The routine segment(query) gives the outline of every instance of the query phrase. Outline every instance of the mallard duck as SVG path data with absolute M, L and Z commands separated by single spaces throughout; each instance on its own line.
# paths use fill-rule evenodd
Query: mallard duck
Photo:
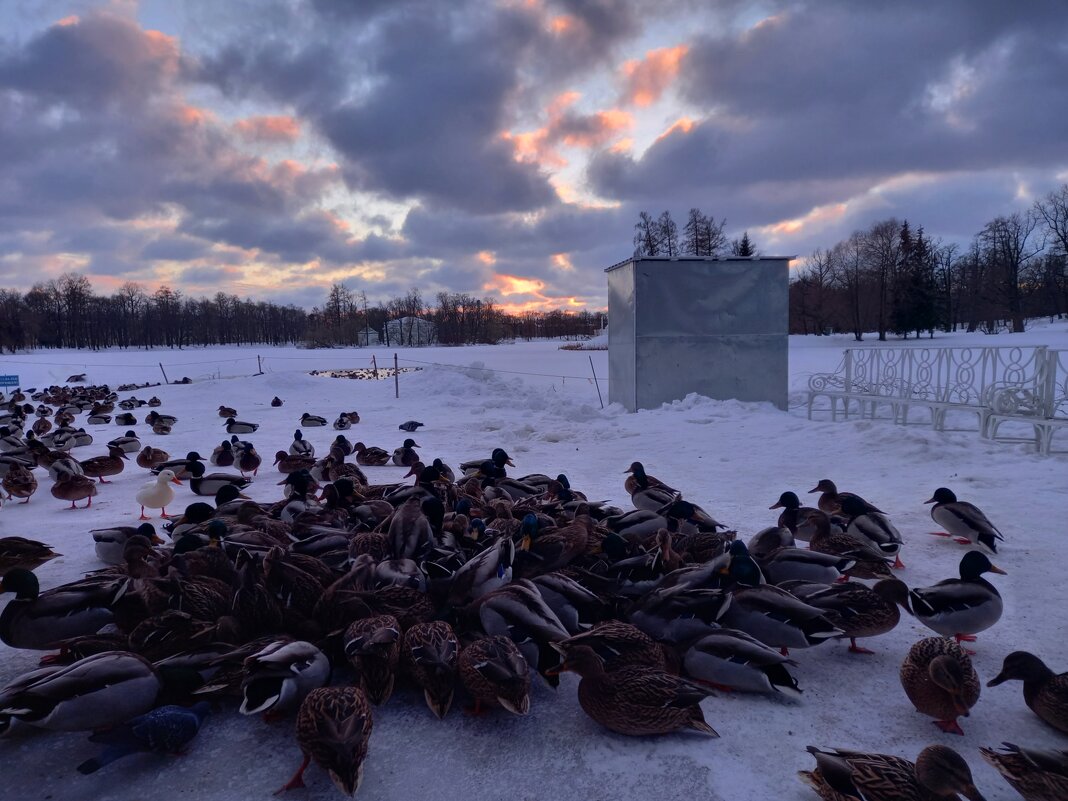
M 21 503 L 27 503 L 38 487 L 38 482 L 31 469 L 16 463 L 12 463 L 2 481 L 2 487 L 8 494 L 8 498 L 22 498 Z
M 781 648 L 784 654 L 790 648 L 803 648 L 815 646 L 829 639 L 842 636 L 844 632 L 827 619 L 822 610 L 805 603 L 787 591 L 767 584 L 751 586 L 741 586 L 731 592 L 729 606 L 720 619 L 721 625 L 741 630 L 768 646 Z
M 80 462 L 83 471 L 86 476 L 97 478 L 100 483 L 112 483 L 105 480 L 105 476 L 117 475 L 123 471 L 125 463 L 128 459 L 124 450 L 117 446 L 109 446 L 109 455 L 94 457 Z
M 529 513 L 523 518 L 520 531 L 521 542 L 519 546 L 522 553 L 516 553 L 516 573 L 521 577 L 530 578 L 562 568 L 587 552 L 592 523 L 586 508 L 572 523 L 564 527 L 542 530 L 537 516 Z
M 571 647 L 559 670 L 578 673 L 581 677 L 578 689 L 579 702 L 586 714 L 604 727 L 619 734 L 638 736 L 669 733 L 684 728 L 690 728 L 714 737 L 719 735 L 705 720 L 699 702 L 712 694 L 712 690 L 662 670 L 640 665 L 631 665 L 608 673 L 600 656 L 590 646 Z
M 294 455 L 281 450 L 276 452 L 273 464 L 277 467 L 280 473 L 288 475 L 299 470 L 310 470 L 315 464 L 316 459 L 312 456 Z
M 113 439 L 107 443 L 108 447 L 118 447 L 128 454 L 138 452 L 142 447 L 139 439 L 133 430 L 129 430 L 123 436 Z
M 451 575 L 448 597 L 451 606 L 460 606 L 498 589 L 512 581 L 512 566 L 515 556 L 515 545 L 509 537 L 501 537 L 491 546 L 472 557 Z
M 790 673 L 786 666 L 796 666 L 797 663 L 744 632 L 726 628 L 713 630 L 692 644 L 682 656 L 682 664 L 687 676 L 720 689 L 746 692 L 769 693 L 774 692 L 796 697 L 800 694 L 797 681 Z
M 483 630 L 489 635 L 503 635 L 513 639 L 531 667 L 539 671 L 554 686 L 559 679 L 548 670 L 559 665 L 558 654 L 552 644 L 567 639 L 571 634 L 545 601 L 536 585 L 529 580 L 521 579 L 482 596 L 472 604 L 471 611 L 476 613 Z
M 996 588 L 982 577 L 982 573 L 991 572 L 1004 575 L 1005 571 L 991 563 L 987 556 L 979 551 L 968 551 L 961 560 L 959 568 L 960 579 L 947 579 L 929 587 L 913 589 L 910 594 L 912 612 L 924 625 L 944 636 L 952 636 L 959 642 L 976 640 L 974 635 L 989 628 L 998 622 L 1002 614 L 1003 602 Z
M 81 474 L 67 473 L 61 473 L 57 478 L 50 491 L 53 496 L 58 499 L 71 502 L 70 509 L 75 509 L 77 500 L 88 499 L 85 508 L 91 507 L 93 497 L 98 494 L 97 484 L 93 479 Z
M 975 786 L 969 766 L 961 756 L 947 746 L 931 745 L 920 752 L 915 764 L 901 757 L 835 749 L 819 749 L 810 745 L 807 750 L 815 757 L 817 767 L 812 771 L 798 771 L 799 777 L 825 801 L 928 801 L 957 799 L 961 794 L 971 801 L 986 801 Z
M 944 732 L 964 735 L 957 720 L 961 716 L 967 716 L 979 698 L 981 687 L 977 674 L 967 653 L 952 638 L 932 637 L 921 640 L 912 646 L 900 669 L 900 679 L 907 696 L 919 712 L 935 718 L 935 724 Z
M 410 420 L 403 423 L 398 426 L 399 429 L 413 434 L 418 428 L 425 425 L 419 421 Z
M 441 458 L 435 458 L 430 465 L 439 471 L 441 478 L 450 483 L 455 483 L 455 473 L 451 467 L 444 463 Z
M 952 490 L 941 486 L 925 504 L 935 504 L 931 509 L 931 517 L 936 523 L 944 528 L 946 533 L 940 532 L 932 532 L 936 536 L 954 537 L 956 542 L 965 545 L 982 545 L 994 553 L 997 553 L 996 542 L 1005 538 L 978 507 L 970 503 L 958 501 Z
M 664 648 L 639 628 L 631 624 L 617 620 L 607 620 L 596 624 L 590 629 L 555 643 L 554 646 L 565 658 L 570 648 L 579 645 L 584 645 L 593 649 L 605 663 L 605 669 L 610 672 L 626 666 L 639 665 L 661 669 L 666 669 L 667 665 Z
M 218 416 L 224 419 L 229 418 L 233 418 L 237 416 L 237 410 L 233 408 L 222 405 L 218 408 Z
M 853 560 L 855 564 L 846 572 L 855 578 L 870 579 L 893 578 L 888 556 L 867 538 L 852 535 L 844 531 L 832 529 L 829 515 L 819 510 L 810 510 L 799 518 L 796 533 L 799 538 L 807 540 L 811 550 L 846 558 Z
M 211 464 L 221 467 L 228 467 L 233 465 L 235 461 L 234 451 L 232 442 L 228 440 L 224 440 L 219 445 L 214 448 L 209 460 Z
M 232 415 L 226 419 L 224 426 L 226 432 L 230 434 L 246 434 L 253 433 L 259 428 L 259 424 L 243 421 L 238 421 Z
M 302 415 L 300 423 L 302 427 L 320 427 L 328 425 L 325 417 L 314 415 L 306 412 Z
M 414 448 L 420 447 L 413 439 L 409 438 L 404 440 L 402 446 L 394 450 L 391 459 L 393 463 L 398 466 L 405 466 L 410 467 L 420 460 L 418 455 Z
M 333 428 L 336 430 L 347 430 L 351 429 L 353 423 L 347 414 L 341 413 L 333 423 Z
M 869 503 L 859 496 L 853 493 L 839 492 L 834 482 L 829 479 L 822 479 L 809 493 L 821 492 L 817 506 L 820 510 L 828 514 L 836 514 L 842 511 L 841 504 L 844 498 L 851 497 L 856 500 L 858 509 L 864 509 L 863 513 L 886 514 L 877 507 Z
M 282 399 L 275 395 L 270 402 L 271 407 L 278 408 L 282 406 L 284 402 Z
M 422 690 L 428 707 L 440 719 L 444 718 L 452 703 L 457 675 L 460 649 L 458 638 L 450 625 L 442 620 L 414 624 L 404 634 L 401 649 L 401 660 L 406 672 L 415 684 Z
M 894 629 L 900 620 L 899 606 L 909 610 L 908 587 L 898 579 L 883 579 L 870 588 L 858 582 L 823 584 L 792 581 L 778 585 L 806 603 L 822 610 L 827 620 L 843 631 L 843 637 L 848 637 L 850 642 L 849 652 L 861 654 L 873 654 L 873 652 L 856 644 L 856 638 L 878 636 Z
M 171 484 L 182 485 L 182 483 L 170 469 L 164 469 L 157 475 L 155 480 L 144 484 L 135 495 L 135 499 L 141 507 L 141 514 L 139 519 L 144 520 L 150 519 L 145 513 L 145 508 L 161 510 L 161 517 L 168 518 L 165 507 L 174 500 L 175 492 L 167 485 Z
M 136 416 L 129 412 L 124 412 L 115 416 L 114 420 L 116 425 L 125 427 L 137 425 L 137 420 Z
M 343 636 L 344 653 L 358 673 L 360 684 L 366 691 L 369 699 L 374 705 L 380 705 L 389 699 L 394 686 L 396 671 L 399 663 L 401 631 L 397 619 L 391 615 L 379 615 L 352 622 Z
M 312 690 L 302 702 L 297 718 L 296 737 L 304 758 L 299 770 L 278 792 L 304 787 L 303 774 L 312 760 L 328 773 L 337 788 L 347 797 L 353 796 L 361 784 L 363 762 L 367 755 L 369 738 L 372 730 L 372 711 L 364 690 L 356 687 L 329 687 Z
M 131 754 L 153 752 L 171 754 L 184 753 L 185 746 L 195 737 L 211 709 L 211 704 L 205 700 L 188 707 L 170 704 L 159 707 L 123 723 L 115 728 L 93 734 L 89 740 L 107 745 L 101 754 L 78 765 L 76 769 L 83 775 L 88 775 L 115 761 Z
M 150 544 L 160 545 L 164 542 L 156 533 L 154 527 L 148 523 L 144 523 L 137 527 L 127 526 L 90 530 L 94 543 L 94 548 L 97 556 L 100 560 L 109 564 L 121 564 L 125 561 L 124 553 L 128 543 L 133 536 L 140 536 L 146 538 Z
M 563 572 L 558 571 L 540 575 L 532 580 L 545 602 L 561 622 L 571 636 L 586 630 L 603 617 L 606 610 L 606 604 L 597 594 Z
M 674 644 L 689 642 L 709 632 L 730 608 L 732 604 L 731 596 L 718 589 L 693 588 L 684 584 L 669 587 L 659 586 L 646 593 L 637 600 L 628 612 L 628 621 L 656 640 Z
M 865 511 L 862 502 L 852 495 L 846 495 L 841 502 L 842 515 L 849 521 L 846 529 L 847 533 L 863 540 L 870 541 L 885 557 L 895 557 L 894 567 L 901 570 L 904 566 L 899 555 L 904 542 L 900 533 L 886 515 Z
M 514 466 L 514 462 L 503 448 L 494 448 L 488 460 L 483 458 L 460 462 L 460 471 L 466 475 L 473 475 L 481 471 L 484 465 L 488 462 L 494 474 L 490 477 L 504 477 L 506 473 L 505 466 Z
M 1062 801 L 1068 797 L 1068 751 L 1025 749 L 1010 743 L 1003 743 L 1001 752 L 988 748 L 980 748 L 981 754 L 1026 801 Z
M 248 473 L 252 473 L 254 476 L 258 474 L 258 469 L 262 462 L 262 458 L 250 442 L 243 442 L 240 450 L 236 455 L 236 465 L 242 474 Z
M 86 422 L 91 425 L 103 425 L 110 424 L 112 419 L 111 415 L 101 412 L 94 412 L 89 415 Z
M 526 715 L 530 708 L 530 667 L 515 644 L 507 637 L 498 635 L 476 640 L 461 651 L 458 660 L 458 670 L 462 683 L 475 700 L 475 714 L 480 713 L 482 704 L 493 705 L 498 704 L 515 715 Z
M 40 670 L 1 689 L 0 696 L 5 700 L 0 714 L 39 728 L 56 731 L 80 731 L 114 726 L 151 709 L 162 687 L 160 676 L 147 660 L 136 654 L 120 651 L 108 651 L 93 655 L 69 665 Z
M 677 494 L 678 491 L 661 481 L 647 474 L 642 463 L 635 461 L 630 466 L 624 473 L 629 475 L 625 482 L 624 488 L 627 493 L 632 496 L 637 492 L 652 487 L 657 487 L 662 488 L 672 494 Z
M 169 453 L 161 449 L 145 446 L 138 454 L 136 458 L 136 463 L 141 467 L 147 469 L 155 469 L 159 467 L 170 459 Z
M 421 499 L 417 497 L 409 497 L 395 512 L 390 523 L 388 533 L 391 545 L 391 553 L 394 558 L 405 558 L 410 559 L 420 557 L 433 540 L 433 532 L 430 522 L 421 509 Z
M 198 466 L 203 470 L 203 457 L 196 451 L 189 451 L 184 459 L 179 459 L 169 460 L 152 469 L 152 473 L 157 475 L 164 470 L 170 470 L 178 479 L 188 479 L 193 475 Z
M 304 439 L 302 431 L 298 429 L 294 433 L 294 438 L 289 448 L 289 454 L 297 456 L 315 457 L 315 448 L 311 443 Z
M 1039 657 L 1024 651 L 1017 651 L 1010 654 L 1005 658 L 1001 672 L 986 685 L 990 687 L 997 686 L 1008 680 L 1019 680 L 1023 682 L 1024 699 L 1028 707 L 1049 725 L 1064 733 L 1068 733 L 1068 673 L 1055 674 Z
M 766 557 L 776 550 L 783 548 L 793 548 L 795 544 L 793 532 L 785 526 L 778 525 L 763 529 L 753 536 L 747 543 L 748 548 L 752 556 L 758 560 Z
M 770 583 L 777 585 L 790 581 L 814 582 L 820 584 L 830 584 L 842 578 L 844 574 L 856 565 L 855 560 L 833 554 L 792 547 L 781 547 L 772 551 L 762 558 L 756 560 L 762 571 Z M 788 528 L 774 530 L 788 532 Z
M 245 659 L 244 676 L 241 687 L 243 699 L 239 709 L 242 714 L 251 715 L 263 712 L 278 714 L 290 711 L 298 707 L 311 690 L 321 687 L 327 682 L 330 672 L 330 660 L 317 648 L 309 642 L 278 640 Z
M 17 569 L 32 570 L 50 560 L 62 556 L 49 546 L 40 542 L 18 536 L 0 537 L 0 577 L 12 570 Z
M 161 435 L 170 435 L 173 429 L 174 423 L 166 419 L 158 418 L 151 422 L 151 429 L 154 434 Z
M 239 490 L 243 490 L 252 483 L 252 479 L 242 476 L 216 472 L 210 473 L 204 473 L 204 468 L 202 464 L 198 463 L 192 475 L 189 479 L 189 485 L 193 493 L 200 496 L 210 496 L 214 497 L 223 486 L 232 486 Z
M 158 423 L 161 423 L 170 426 L 174 426 L 178 421 L 178 417 L 171 415 L 167 415 L 161 414 L 153 410 L 146 415 L 145 422 L 151 425 Z

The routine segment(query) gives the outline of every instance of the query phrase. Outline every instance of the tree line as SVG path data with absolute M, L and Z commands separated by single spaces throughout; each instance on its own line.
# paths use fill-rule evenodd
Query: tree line
M 865 332 L 875 332 L 881 341 L 891 334 L 905 337 L 959 329 L 992 333 L 1000 330 L 1023 331 L 1027 318 L 1068 315 L 1068 183 L 1023 211 L 997 217 L 985 224 L 966 249 L 925 236 L 923 229 L 893 218 L 879 221 L 826 249 L 817 249 L 797 272 L 790 286 L 790 326 L 792 334 L 851 332 L 859 342 Z
M 462 293 L 438 293 L 433 304 L 425 302 L 418 289 L 384 302 L 370 304 L 364 291 L 353 292 L 342 284 L 333 284 L 324 303 L 308 311 L 300 307 L 253 300 L 220 292 L 211 297 L 189 297 L 165 284 L 150 294 L 137 283 L 128 282 L 112 295 L 97 294 L 84 274 L 70 273 L 35 285 L 26 292 L 0 288 L 0 353 L 47 348 L 180 348 L 192 346 L 268 344 L 319 347 L 377 344 L 400 346 L 414 343 L 411 328 L 390 329 L 385 322 L 401 318 L 423 318 L 434 324 L 436 344 L 496 343 L 504 339 L 544 337 L 578 338 L 596 334 L 605 323 L 605 314 L 596 312 L 535 311 L 518 314 L 505 313 L 493 298 L 478 298 Z M 372 328 L 376 336 L 360 338 L 360 332 Z
M 701 257 L 751 257 L 759 255 L 746 230 L 740 238 L 729 240 L 725 232 L 726 219 L 717 221 L 713 215 L 706 215 L 697 208 L 691 208 L 681 231 L 668 210 L 663 211 L 657 219 L 645 211 L 640 212 L 638 222 L 634 223 L 634 258 L 674 258 L 682 256 Z

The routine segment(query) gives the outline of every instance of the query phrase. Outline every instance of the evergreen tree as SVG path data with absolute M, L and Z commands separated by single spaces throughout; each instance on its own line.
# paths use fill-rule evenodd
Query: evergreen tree
M 733 240 L 731 244 L 731 255 L 740 258 L 749 258 L 757 255 L 757 251 L 755 247 L 748 236 L 748 232 L 746 230 L 740 239 Z

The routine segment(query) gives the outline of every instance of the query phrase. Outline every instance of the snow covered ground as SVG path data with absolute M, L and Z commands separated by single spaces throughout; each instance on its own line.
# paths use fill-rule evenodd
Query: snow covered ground
M 502 446 L 515 458 L 515 474 L 566 472 L 576 488 L 629 509 L 622 472 L 635 459 L 747 537 L 777 518 L 768 508 L 785 489 L 803 493 L 827 476 L 887 510 L 905 537 L 903 580 L 922 587 L 955 575 L 964 548 L 926 533 L 935 530 L 923 502 L 942 484 L 981 506 L 1008 538 L 996 561 L 1009 575 L 992 577 L 1006 601 L 1001 623 L 979 637 L 975 665 L 985 684 L 1011 650 L 1033 650 L 1057 671 L 1068 670 L 1065 523 L 1068 518 L 1068 457 L 1037 458 L 1026 446 L 984 442 L 974 433 L 944 433 L 881 422 L 808 422 L 800 408 L 784 414 L 766 405 L 688 398 L 658 410 L 629 415 L 612 406 L 602 411 L 589 375 L 591 354 L 607 398 L 607 353 L 558 351 L 558 341 L 503 346 L 401 350 L 400 366 L 426 369 L 400 376 L 401 398 L 395 401 L 393 383 L 307 376 L 310 369 L 366 367 L 374 351 L 380 366 L 392 365 L 392 349 L 308 351 L 254 347 L 179 351 L 59 352 L 0 358 L 0 373 L 19 373 L 24 386 L 63 382 L 70 373 L 87 372 L 90 383 L 159 381 L 159 360 L 172 380 L 187 374 L 195 383 L 135 391 L 140 398 L 156 394 L 179 421 L 170 437 L 155 437 L 141 425 L 142 439 L 179 456 L 194 448 L 206 455 L 226 436 L 215 410 L 223 402 L 262 426 L 252 440 L 264 456 L 287 446 L 304 410 L 329 417 L 354 407 L 362 417 L 349 438 L 392 450 L 404 439 L 396 425 L 412 417 L 427 425 L 415 435 L 424 456 L 455 464 Z M 806 744 L 868 749 L 914 757 L 924 745 L 940 741 L 959 749 L 970 762 L 979 787 L 990 801 L 1018 797 L 979 757 L 977 748 L 1009 741 L 1023 746 L 1068 748 L 1068 739 L 1048 728 L 1025 707 L 1019 682 L 984 690 L 960 737 L 943 734 L 908 704 L 896 672 L 910 644 L 931 632 L 907 618 L 893 633 L 866 643 L 877 655 L 857 657 L 835 642 L 795 654 L 803 699 L 795 703 L 757 696 L 721 695 L 703 703 L 706 717 L 722 738 L 680 734 L 654 739 L 628 738 L 605 732 L 583 714 L 575 696 L 576 676 L 565 675 L 558 692 L 537 685 L 528 718 L 499 713 L 472 720 L 455 708 L 443 722 L 433 718 L 419 699 L 402 692 L 377 712 L 360 799 L 525 799 L 813 799 L 794 773 L 812 766 Z M 209 719 L 185 758 L 133 757 L 86 777 L 73 768 L 96 751 L 83 735 L 40 732 L 0 742 L 4 799 L 140 799 L 166 792 L 169 798 L 262 799 L 281 786 L 300 760 L 290 721 L 270 725 L 228 711 Z M 47 481 L 28 505 L 7 504 L 0 512 L 0 536 L 17 534 L 46 541 L 65 554 L 37 570 L 46 589 L 98 567 L 88 529 L 133 522 L 139 512 L 132 497 L 147 475 L 132 464 L 84 510 L 71 511 L 48 494 Z M 791 391 L 801 393 L 811 372 L 834 369 L 851 337 L 794 337 L 791 343 Z M 998 338 L 996 343 L 1068 346 L 1068 324 L 1061 322 Z M 0 685 L 35 666 L 39 655 L 0 647 Z M 327 776 L 314 767 L 307 773 L 308 789 L 289 793 L 297 801 L 338 796 Z M 277 474 L 267 467 L 248 493 L 259 501 L 278 498 Z M 89 427 L 98 442 L 75 452 L 81 459 L 104 452 L 103 442 L 123 432 L 115 425 Z M 992 344 L 992 337 L 964 334 L 938 338 L 934 344 Z M 335 436 L 329 427 L 304 431 L 320 450 Z M 398 481 L 404 469 L 374 468 L 372 481 Z M 267 373 L 252 377 L 257 353 Z M 276 393 L 286 401 L 281 409 L 268 406 Z M 195 500 L 186 488 L 178 502 Z

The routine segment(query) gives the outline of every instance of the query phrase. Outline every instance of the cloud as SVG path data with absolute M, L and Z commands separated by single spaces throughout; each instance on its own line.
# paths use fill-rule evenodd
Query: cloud
M 295 141 L 300 135 L 300 121 L 294 117 L 286 115 L 248 117 L 237 121 L 233 124 L 234 131 L 242 138 L 250 142 L 271 143 L 289 143 Z
M 625 105 L 649 106 L 658 101 L 663 94 L 675 80 L 679 72 L 680 66 L 689 49 L 688 45 L 683 44 L 672 47 L 648 51 L 643 59 L 626 61 L 623 66 L 624 89 L 620 102 Z

